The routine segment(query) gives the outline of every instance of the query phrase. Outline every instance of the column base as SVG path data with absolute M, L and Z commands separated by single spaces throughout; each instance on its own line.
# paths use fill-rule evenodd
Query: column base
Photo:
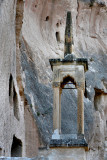
M 46 160 L 86 160 L 86 153 L 84 148 L 51 148 L 48 154 L 48 159 Z
M 54 133 L 52 135 L 52 139 L 60 139 L 61 137 L 58 131 L 58 129 L 54 130 Z

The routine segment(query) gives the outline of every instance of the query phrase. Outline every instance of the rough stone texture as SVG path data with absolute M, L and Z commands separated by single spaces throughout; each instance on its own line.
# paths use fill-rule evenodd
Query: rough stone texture
M 22 142 L 22 156 L 27 156 L 25 155 L 32 157 L 37 155 L 38 146 L 39 142 L 39 138 L 35 138 L 35 142 L 33 139 L 33 143 L 28 144 L 30 140 L 32 142 L 33 137 L 37 137 L 39 135 L 38 134 L 34 119 L 30 113 L 28 108 L 24 108 L 24 106 L 27 107 L 27 101 L 25 105 L 24 103 L 25 97 L 24 97 L 22 85 L 20 85 L 19 81 L 16 81 L 16 68 L 21 68 L 20 61 L 20 59 L 16 58 L 16 41 L 17 43 L 17 51 L 19 51 L 18 44 L 22 24 L 23 14 L 22 16 L 23 10 L 23 1 L 21 0 L 4 0 L 0 1 L 0 156 L 11 156 L 11 149 L 13 141 L 14 136 Z M 20 96 L 19 91 L 21 87 L 22 93 L 20 98 Z M 28 118 L 31 123 L 31 125 L 27 126 L 28 124 Z M 28 151 L 29 146 L 32 150 Z M 18 63 L 18 65 L 16 65 L 16 60 Z M 27 118 L 23 115 L 27 115 Z M 30 133 L 31 128 L 33 128 L 31 132 Z M 33 146 L 34 150 L 32 148 Z M 33 150 L 33 155 L 32 153 Z
M 71 146 L 71 148 L 75 147 L 82 148 L 82 147 L 87 149 L 85 150 L 88 150 L 88 144 L 87 144 L 85 139 L 83 138 L 78 138 L 76 139 L 58 139 L 60 140 L 56 139 L 54 141 L 54 139 L 50 141 L 50 148 L 58 148 L 58 147 L 62 148 L 60 147 L 64 148 L 64 147 L 69 149 Z
M 59 149 L 52 149 L 50 150 L 50 154 L 48 156 L 49 160 L 66 160 L 64 159 L 69 160 L 86 160 L 85 150 L 83 148 L 75 149 L 74 148 L 72 149 L 68 148 L 70 149 L 66 148 L 68 149 L 64 148 L 63 149 L 57 148 Z
M 9 0 L 2 0 L 4 1 L 0 1 L 0 146 L 1 150 L 0 152 L 0 156 L 11 156 L 11 147 L 13 139 L 13 135 L 15 135 L 20 139 L 21 139 L 24 144 L 24 123 L 23 110 L 18 91 L 17 83 L 15 78 L 16 74 L 16 64 L 16 60 L 15 56 L 16 52 L 15 43 L 15 14 L 16 2 L 12 0 L 8 1 Z M 9 96 L 9 84 L 10 72 L 13 78 L 14 84 L 14 86 L 16 91 L 18 101 L 19 113 L 20 117 L 20 121 L 18 121 L 14 115 L 14 107 L 12 102 L 10 105 Z
M 14 158 L 9 157 L 5 158 L 4 156 L 4 158 L 0 158 L 2 160 L 66 160 L 64 159 L 69 160 L 86 160 L 85 150 L 83 148 L 73 149 L 75 148 L 70 149 L 72 148 L 66 149 L 67 148 L 60 149 L 62 148 L 56 148 L 58 149 L 53 149 L 47 150 L 47 155 L 46 153 L 45 158 L 43 154 L 40 156 L 38 156 L 33 158 L 29 158 L 23 157 L 25 158 L 17 157 L 19 158 L 13 157 Z
M 35 119 L 36 119 L 37 125 L 40 132 L 41 133 L 42 141 L 46 143 L 45 144 L 48 142 L 49 144 L 51 133 L 52 135 L 52 98 L 53 98 L 51 85 L 47 86 L 46 86 L 38 81 L 38 75 L 37 73 L 33 62 L 29 60 L 29 55 L 28 57 L 27 52 L 24 44 L 22 41 L 21 52 L 22 67 L 23 71 L 23 80 L 25 88 L 24 90 L 26 98 L 30 106 Z M 50 120 L 51 118 L 51 122 Z
M 38 131 L 37 129 L 35 120 L 29 109 L 29 106 L 26 105 L 24 108 L 24 112 L 25 124 L 25 138 L 26 152 L 25 156 L 28 157 L 36 157 L 34 156 L 38 155 L 39 140 Z
M 22 157 L 24 158 L 20 157 L 11 157 L 13 158 L 9 157 L 2 157 L 4 158 L 0 158 L 0 160 L 48 160 L 48 158 L 42 157 L 36 157 L 32 158 Z
M 16 54 L 15 19 L 16 1 L 10 0 L 1 0 L 0 3 L 0 95 L 0 148 L 0 152 L 1 156 L 11 156 L 11 148 L 13 136 L 14 135 L 22 141 L 23 145 L 23 156 L 27 155 L 26 154 L 25 134 L 24 111 L 22 98 L 27 100 L 37 124 L 42 142 L 46 145 L 49 143 L 52 132 L 52 116 L 53 96 L 51 82 L 52 78 L 52 74 L 49 62 L 49 58 L 63 58 L 64 48 L 64 37 L 66 13 L 70 9 L 72 12 L 73 19 L 74 47 L 75 55 L 78 57 L 84 57 L 89 59 L 89 70 L 86 74 L 87 95 L 84 99 L 85 109 L 85 135 L 89 144 L 90 149 L 87 153 L 87 160 L 100 160 L 104 159 L 104 154 L 106 160 L 106 145 L 104 146 L 107 140 L 107 53 L 107 1 L 105 0 L 40 0 L 26 0 L 25 2 L 23 28 L 22 32 L 23 38 L 20 43 L 21 51 L 21 61 L 20 56 L 16 58 Z M 64 91 L 62 101 L 62 129 L 63 133 L 75 133 L 77 130 L 76 123 L 77 125 L 77 119 L 76 115 L 77 107 L 76 101 L 77 97 L 77 91 Z M 19 121 L 14 117 L 13 105 L 10 105 L 9 98 L 9 81 L 10 73 L 13 75 L 14 84 L 18 99 Z M 19 31 L 21 30 L 22 16 L 19 23 Z M 37 128 L 35 128 L 35 135 L 38 135 Z M 16 69 L 17 67 L 17 76 L 18 86 L 16 80 Z M 20 54 L 19 49 L 17 46 L 17 53 Z M 16 60 L 19 62 L 16 67 Z M 30 137 L 34 137 L 31 134 Z M 23 85 L 24 87 L 24 93 L 23 90 Z M 30 129 L 31 125 L 27 130 Z M 22 76 L 23 82 L 21 79 Z M 21 98 L 19 95 L 20 92 Z M 26 98 L 24 96 L 25 93 Z M 22 75 L 21 74 L 22 69 Z

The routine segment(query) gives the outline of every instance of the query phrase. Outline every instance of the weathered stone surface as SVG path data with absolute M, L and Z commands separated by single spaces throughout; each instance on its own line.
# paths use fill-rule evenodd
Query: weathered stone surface
M 50 148 L 58 148 L 58 147 L 62 148 L 60 147 L 64 148 L 64 147 L 69 149 L 71 146 L 72 148 L 75 147 L 73 148 L 78 147 L 79 148 L 84 147 L 82 148 L 87 148 L 88 151 L 88 144 L 87 144 L 85 139 L 83 138 L 84 139 L 79 138 L 81 139 L 78 138 L 76 139 L 59 139 L 51 140 L 50 143 Z
M 73 149 L 75 148 L 71 149 L 70 148 L 68 149 L 65 148 L 61 149 L 63 148 L 60 148 L 56 149 L 51 149 L 49 155 L 48 156 L 49 160 L 52 160 L 50 159 L 55 160 L 66 160 L 64 159 L 69 160 L 86 160 L 85 150 L 83 148 Z
M 27 101 L 25 105 L 24 103 L 24 99 L 25 99 L 23 92 L 22 84 L 17 84 L 16 77 L 16 67 L 18 71 L 21 67 L 20 63 L 20 59 L 16 58 L 16 43 L 17 41 L 17 54 L 19 54 L 19 43 L 18 43 L 20 35 L 22 25 L 23 13 L 23 0 L 2 0 L 4 1 L 0 1 L 0 156 L 13 156 L 11 155 L 19 156 L 17 155 L 32 157 L 37 155 L 38 148 L 39 144 L 39 141 L 37 129 L 35 123 L 35 121 L 32 116 L 27 107 Z M 20 153 L 18 152 L 19 148 L 19 145 L 14 143 L 14 138 L 15 136 L 16 140 L 20 141 L 21 149 Z M 22 93 L 23 95 L 20 96 L 19 91 L 21 87 Z M 29 119 L 30 126 L 26 126 L 28 125 L 27 120 Z M 28 151 L 29 146 L 31 149 L 33 149 Z M 16 60 L 17 59 L 18 63 L 16 65 Z M 36 138 L 33 140 L 32 136 Z M 27 115 L 27 118 L 23 115 Z M 31 128 L 33 128 L 31 132 L 30 133 Z M 30 141 L 30 145 L 29 145 L 29 141 Z M 23 108 L 26 107 L 26 109 Z
M 24 117 L 22 116 L 23 112 L 23 109 L 21 110 L 22 105 L 19 94 L 16 79 L 16 52 L 15 41 L 16 43 L 15 36 L 15 16 L 16 2 L 12 0 L 4 0 L 0 1 L 0 149 L 0 156 L 11 156 L 11 148 L 14 134 L 16 136 L 24 142 L 24 133 L 25 131 L 23 125 L 24 127 Z M 19 121 L 16 117 L 15 108 L 18 104 L 19 111 L 18 113 L 19 115 Z M 10 100 L 10 99 L 12 98 L 12 104 Z M 13 93 L 14 91 L 14 97 L 13 95 L 12 91 Z
M 45 113 L 43 118 L 42 114 L 46 108 L 50 107 L 52 109 L 52 89 L 50 84 L 52 75 L 49 64 L 48 59 L 53 58 L 63 58 L 64 49 L 63 45 L 64 41 L 66 10 L 72 10 L 73 21 L 74 47 L 76 57 L 83 57 L 88 58 L 89 67 L 89 71 L 86 73 L 87 97 L 84 98 L 85 112 L 85 134 L 87 138 L 90 148 L 90 150 L 87 155 L 87 159 L 96 159 L 102 160 L 104 149 L 105 134 L 104 130 L 106 121 L 106 117 L 107 87 L 106 85 L 107 81 L 107 49 L 106 45 L 107 41 L 107 36 L 106 32 L 107 20 L 106 12 L 107 6 L 107 2 L 103 0 L 103 2 L 106 4 L 102 5 L 99 0 L 94 2 L 81 0 L 77 1 L 66 1 L 62 0 L 50 1 L 45 1 L 43 0 L 39 2 L 31 0 L 31 2 L 27 1 L 25 3 L 24 20 L 23 29 L 22 33 L 26 44 L 26 48 L 27 48 L 22 57 L 22 64 L 23 72 L 25 76 L 25 93 L 29 100 L 30 104 L 34 104 L 32 108 L 34 115 L 37 115 L 38 111 L 40 116 L 35 116 L 43 139 L 46 144 L 49 142 L 49 138 L 52 132 L 52 111 L 47 115 Z M 77 132 L 77 125 L 76 127 L 77 119 L 76 115 L 77 109 L 77 91 L 63 91 L 62 106 L 62 133 L 73 133 Z M 57 42 L 56 36 L 56 32 L 59 32 L 60 36 L 60 41 Z M 36 89 L 35 91 L 32 87 L 35 83 Z M 31 68 L 31 62 L 34 65 Z M 42 97 L 42 102 L 39 96 Z M 40 119 L 45 119 L 48 121 L 42 120 Z
M 84 99 L 85 107 L 85 134 L 90 147 L 90 149 L 87 153 L 87 160 L 101 160 L 104 158 L 104 149 L 106 156 L 106 147 L 104 148 L 105 137 L 107 139 L 107 83 L 107 32 L 107 0 L 74 0 L 71 1 L 67 0 L 55 0 L 57 1 L 49 0 L 43 0 L 39 1 L 35 0 L 26 0 L 25 2 L 23 28 L 22 34 L 25 40 L 25 46 L 21 41 L 21 61 L 18 65 L 22 71 L 23 85 L 19 82 L 21 81 L 20 71 L 19 70 L 18 86 L 16 82 L 16 59 L 15 55 L 16 51 L 15 24 L 15 17 L 16 1 L 10 0 L 1 0 L 0 3 L 0 95 L 0 147 L 0 155 L 11 156 L 11 147 L 14 133 L 25 145 L 25 125 L 23 116 L 24 112 L 23 107 L 23 103 L 20 98 L 18 88 L 20 86 L 19 90 L 22 96 L 23 94 L 23 86 L 25 95 L 34 115 L 41 137 L 41 138 L 45 145 L 49 143 L 52 132 L 52 103 L 53 96 L 51 84 L 52 74 L 48 59 L 53 58 L 63 58 L 64 48 L 64 39 L 65 25 L 66 11 L 71 9 L 73 18 L 74 52 L 77 57 L 84 57 L 89 59 L 89 70 L 86 74 L 87 95 Z M 62 129 L 63 133 L 73 133 L 77 132 L 77 112 L 77 91 L 63 91 L 62 106 Z M 9 98 L 9 85 L 10 73 L 12 74 L 19 104 L 19 122 L 14 115 L 13 106 L 10 105 Z M 21 22 L 19 22 L 19 32 L 21 29 Z M 24 148 L 23 156 L 27 155 Z M 19 55 L 18 60 L 20 60 Z

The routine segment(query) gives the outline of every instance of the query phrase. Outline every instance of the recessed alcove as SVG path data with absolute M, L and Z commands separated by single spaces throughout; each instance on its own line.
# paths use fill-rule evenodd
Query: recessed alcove
M 11 157 L 22 157 L 22 141 L 16 137 L 14 136 L 13 135 L 13 140 L 11 150 Z
M 9 81 L 9 99 L 10 105 L 12 105 L 13 95 L 13 79 L 12 74 L 10 74 Z
M 15 88 L 13 79 L 12 74 L 10 74 L 9 81 L 9 100 L 10 104 L 13 108 L 13 112 L 15 117 L 16 117 L 17 120 L 19 120 L 19 110 L 18 97 L 17 93 Z
M 2 148 L 0 146 L 0 156 L 2 156 Z
M 56 26 L 59 27 L 59 23 L 57 23 Z
M 100 103 L 101 97 L 102 94 L 100 90 L 96 89 L 95 90 L 94 103 L 95 110 L 98 111 L 98 107 Z
M 47 16 L 45 20 L 45 21 L 49 21 L 49 16 Z
M 56 38 L 57 42 L 60 42 L 60 33 L 58 32 L 56 32 Z

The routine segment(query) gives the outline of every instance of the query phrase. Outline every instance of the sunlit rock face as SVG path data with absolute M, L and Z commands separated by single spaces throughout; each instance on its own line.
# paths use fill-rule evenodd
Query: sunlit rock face
M 24 133 L 25 131 L 23 125 L 24 127 L 24 120 L 22 114 L 23 114 L 23 110 L 24 109 L 20 110 L 22 106 L 18 90 L 16 79 L 16 45 L 15 26 L 16 4 L 16 2 L 12 0 L 9 1 L 5 0 L 1 0 L 3 1 L 0 1 L 0 156 L 11 156 L 11 151 L 13 140 L 14 135 L 23 142 L 24 142 Z M 17 109 L 17 114 L 16 111 L 16 107 Z
M 102 2 L 98 1 L 98 2 L 91 1 L 90 3 L 86 3 L 85 1 L 79 1 L 78 4 L 77 13 L 78 11 L 77 16 L 76 34 L 77 38 L 77 44 L 80 50 L 82 49 L 82 50 L 93 54 L 94 52 L 96 53 L 100 53 L 101 55 L 101 52 L 106 53 L 107 53 L 107 48 L 106 44 L 107 40 L 107 28 L 106 30 L 107 22 L 107 18 L 106 14 L 107 6 L 107 2 Z
M 64 48 L 64 40 L 65 24 L 67 10 L 72 12 L 73 29 L 74 45 L 74 52 L 77 57 L 84 57 L 88 59 L 89 69 L 86 73 L 86 87 L 87 95 L 84 99 L 85 109 L 85 135 L 87 140 L 89 144 L 90 149 L 87 155 L 87 160 L 102 160 L 104 156 L 104 146 L 105 138 L 107 138 L 106 132 L 107 112 L 107 45 L 107 4 L 106 0 L 101 1 L 99 0 L 80 0 L 76 1 L 72 0 L 30 0 L 26 0 L 25 3 L 24 14 L 23 27 L 22 32 L 23 40 L 21 40 L 21 62 L 23 74 L 23 82 L 25 89 L 25 94 L 29 103 L 31 107 L 39 129 L 42 139 L 45 144 L 49 143 L 50 138 L 52 133 L 52 111 L 53 97 L 51 84 L 52 80 L 52 72 L 49 63 L 49 58 L 63 58 Z M 62 133 L 77 133 L 77 125 L 76 127 L 77 119 L 76 115 L 77 105 L 76 101 L 77 97 L 77 91 L 64 91 L 62 101 Z

